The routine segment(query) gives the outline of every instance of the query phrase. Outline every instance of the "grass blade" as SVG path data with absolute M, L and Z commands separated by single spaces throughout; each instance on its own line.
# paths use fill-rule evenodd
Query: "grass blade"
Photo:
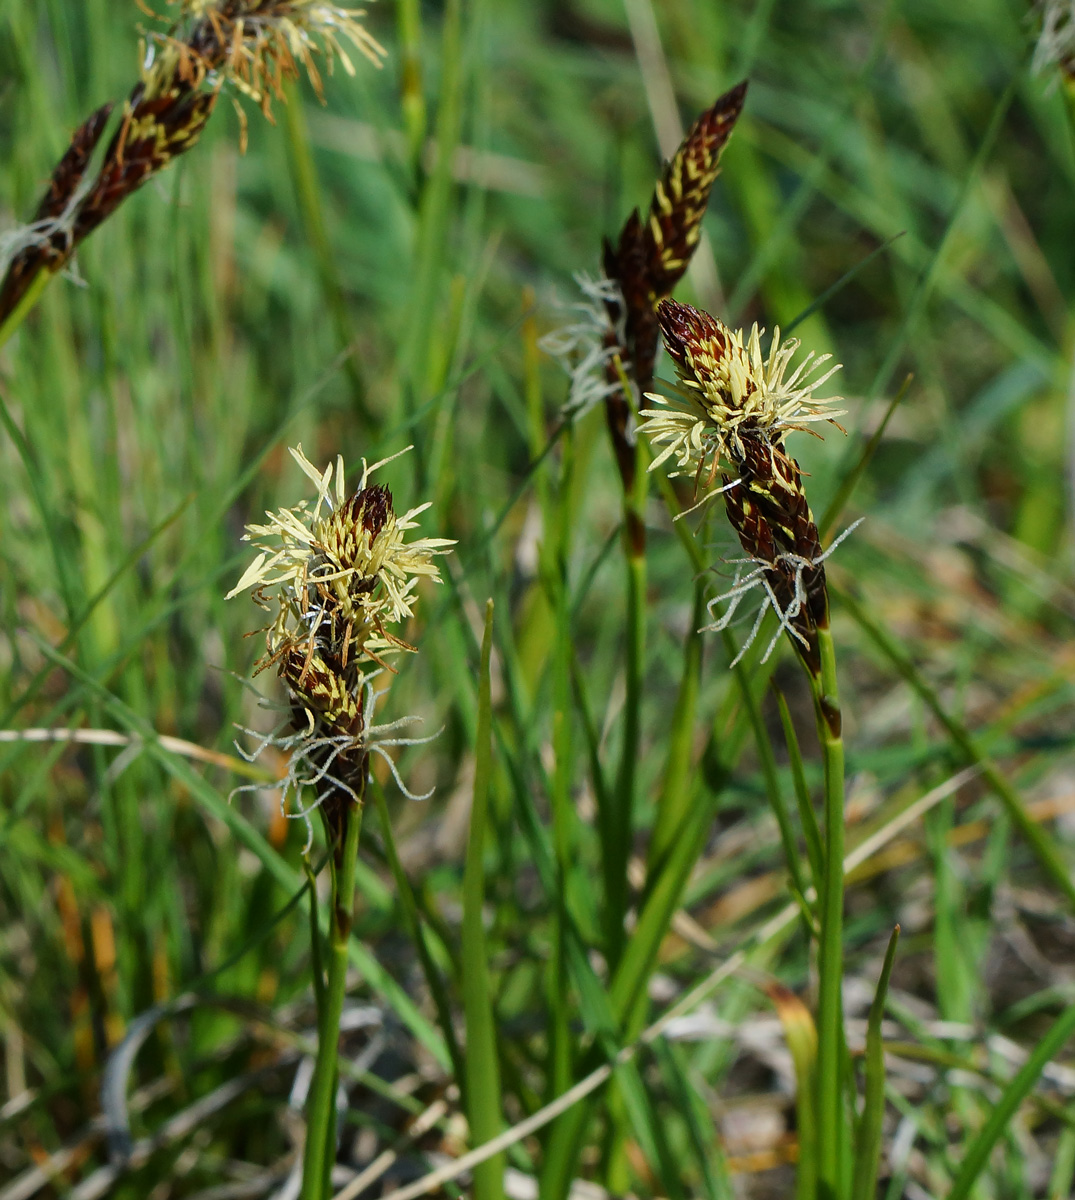
M 798 739 L 784 695 L 775 683 L 770 684 L 776 698 L 783 728 L 795 793 L 814 884 L 818 888 L 823 874 L 823 855 L 820 830 L 805 778 L 803 761 Z
M 987 1163 L 994 1146 L 1008 1127 L 1020 1104 L 1032 1089 L 1045 1066 L 1060 1050 L 1075 1031 L 1075 1006 L 1071 1006 L 1063 1012 L 1007 1087 L 990 1114 L 986 1124 L 968 1148 L 955 1182 L 948 1196 L 948 1200 L 966 1200 Z
M 876 1195 L 876 1185 L 882 1146 L 882 1124 L 884 1112 L 884 1060 L 881 1028 L 886 997 L 900 931 L 897 924 L 890 938 L 875 995 L 869 1012 L 867 1026 L 864 1106 L 856 1133 L 852 1200 L 870 1200 Z
M 481 653 L 475 774 L 463 887 L 463 980 L 466 1039 L 465 1055 L 467 1090 L 467 1110 L 472 1143 L 476 1147 L 496 1137 L 501 1131 L 500 1087 L 495 1026 L 483 915 L 485 895 L 484 844 L 488 817 L 489 789 L 492 765 L 492 739 L 490 665 L 493 633 L 493 601 L 487 603 Z M 503 1200 L 504 1159 L 498 1155 L 477 1167 L 474 1173 L 474 1195 L 477 1200 Z
M 800 998 L 779 982 L 772 980 L 763 989 L 776 1010 L 794 1065 L 796 1080 L 796 1113 L 798 1128 L 799 1155 L 796 1176 L 796 1200 L 814 1200 L 817 1185 L 818 1119 L 815 1089 L 818 1051 L 817 1029 L 809 1010 Z
M 1021 797 L 986 754 L 976 744 L 968 730 L 945 710 L 935 691 L 920 674 L 910 659 L 896 644 L 889 634 L 869 616 L 857 599 L 848 592 L 834 587 L 844 606 L 859 626 L 921 698 L 943 727 L 966 761 L 979 767 L 985 780 L 1004 806 L 1012 822 L 1026 841 L 1045 872 L 1071 904 L 1075 907 L 1075 886 L 1068 870 L 1044 832 L 1029 814 Z

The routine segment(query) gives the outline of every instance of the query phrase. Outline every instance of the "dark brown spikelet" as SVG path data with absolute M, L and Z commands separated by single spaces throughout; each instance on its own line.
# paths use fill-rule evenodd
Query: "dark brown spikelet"
M 745 80 L 720 98 L 694 124 L 657 183 L 645 223 L 636 208 L 625 223 L 616 243 L 604 240 L 602 265 L 607 278 L 618 284 L 621 300 L 606 302 L 611 325 L 605 342 L 611 352 L 606 369 L 607 380 L 616 389 L 605 399 L 608 423 L 624 487 L 629 490 L 634 480 L 634 449 L 628 433 L 633 404 L 621 385 L 621 371 L 634 384 L 640 396 L 652 387 L 659 335 L 656 307 L 683 275 L 699 239 L 702 219 L 719 166 L 719 157 L 742 110 L 747 88 Z
M 606 238 L 603 248 L 603 264 L 606 275 L 617 282 L 623 301 L 606 301 L 613 330 L 623 323 L 623 343 L 619 350 L 623 367 L 643 391 L 651 386 L 659 336 L 649 275 L 649 251 L 645 228 L 636 208 L 623 227 L 616 248 Z M 609 381 L 614 383 L 619 376 L 612 376 Z
M 61 215 L 80 184 L 91 157 L 103 132 L 114 105 L 110 102 L 101 106 L 75 131 L 70 144 L 52 174 L 48 190 L 35 215 L 35 221 L 54 219 Z
M 723 474 L 727 514 L 748 557 L 766 565 L 766 577 L 782 612 L 790 616 L 789 623 L 799 636 L 791 641 L 813 674 L 821 673 L 817 630 L 828 626 L 828 596 L 819 533 L 803 488 L 800 468 L 794 459 L 762 437 L 748 434 L 741 438 L 746 457 L 735 464 L 736 476 Z M 796 579 L 801 580 L 802 592 L 797 595 Z
M 352 521 L 358 520 L 360 515 L 363 529 L 374 538 L 383 528 L 392 510 L 393 500 L 389 488 L 384 485 L 371 485 L 355 493 L 348 503 L 348 512 Z
M 658 302 L 667 297 L 686 270 L 700 236 L 702 218 L 719 168 L 719 157 L 742 110 L 747 88 L 746 80 L 724 95 L 694 123 L 673 159 L 667 165 L 656 187 L 645 224 L 636 209 L 628 218 L 614 247 L 607 239 L 604 244 L 603 265 L 606 276 L 618 283 L 623 299 L 623 312 L 610 311 L 614 328 L 622 315 L 625 330 L 624 363 L 642 392 L 651 386 L 658 341 L 655 309 Z
M 154 34 L 142 81 L 133 88 L 124 106 L 122 124 L 113 136 L 98 175 L 73 212 L 67 210 L 106 123 L 111 105 L 99 109 L 78 131 L 56 169 L 35 220 L 63 219 L 62 227 L 34 236 L 32 227 L 25 247 L 14 256 L 0 283 L 0 328 L 14 311 L 43 269 L 55 273 L 67 262 L 83 238 L 104 222 L 127 197 L 198 141 L 226 78 L 257 99 L 268 118 L 272 97 L 282 98 L 284 80 L 298 77 L 303 65 L 317 94 L 323 98 L 320 75 L 312 59 L 311 29 L 315 30 L 331 67 L 333 47 L 342 53 L 338 38 L 346 38 L 374 60 L 379 48 L 345 12 L 317 13 L 318 6 L 298 6 L 294 0 L 221 0 L 210 6 L 188 6 L 168 34 Z
M 615 248 L 606 238 L 603 245 L 603 267 L 607 277 L 618 282 L 620 298 L 605 301 L 610 323 L 605 338 L 606 347 L 611 351 L 605 366 L 606 379 L 614 387 L 606 399 L 606 417 L 617 462 L 625 487 L 629 489 L 635 473 L 635 452 L 628 435 L 633 407 L 623 387 L 621 373 L 634 380 L 641 392 L 651 386 L 659 334 L 647 279 L 647 250 L 644 226 L 636 208 L 625 223 Z
M 93 153 L 103 133 L 113 106 L 107 103 L 94 112 L 75 132 L 69 146 L 52 173 L 48 189 L 35 214 L 34 222 L 54 222 L 61 218 L 78 189 Z M 70 255 L 71 230 L 57 227 L 51 231 L 43 230 L 41 239 L 27 246 L 13 256 L 0 289 L 0 324 L 16 308 L 39 271 L 43 269 L 57 270 Z
M 703 384 L 715 382 L 717 357 L 727 348 L 725 328 L 704 310 L 669 299 L 661 301 L 657 307 L 657 319 L 666 349 L 672 359 L 681 378 L 696 380 Z M 703 347 L 707 353 L 700 352 Z
M 652 292 L 657 299 L 667 297 L 685 272 L 700 237 L 701 224 L 713 184 L 719 172 L 720 155 L 742 111 L 748 86 L 745 80 L 722 96 L 696 120 L 658 182 L 651 202 L 646 230 L 650 258 L 649 279 Z
M 186 81 L 176 76 L 164 91 L 147 97 L 144 84 L 138 84 L 125 104 L 122 121 L 108 145 L 95 180 L 63 227 L 33 243 L 13 259 L 0 286 L 0 326 L 12 313 L 41 269 L 54 273 L 62 269 L 84 239 L 116 210 L 121 203 L 178 156 L 194 147 L 216 103 L 217 91 L 199 91 L 195 80 Z M 77 189 L 113 106 L 103 105 L 77 132 L 52 176 L 48 192 L 39 208 L 36 220 L 60 218 Z
M 365 728 L 364 697 L 361 688 L 356 685 L 358 671 L 318 652 L 312 652 L 303 645 L 293 645 L 281 658 L 278 672 L 290 691 L 292 709 L 291 720 L 296 730 L 311 728 L 309 759 L 318 772 L 318 792 L 323 814 L 335 829 L 345 808 L 363 793 L 369 757 L 362 738 Z
M 79 209 L 75 224 L 75 245 L 107 219 L 123 201 L 178 156 L 195 146 L 212 112 L 217 98 L 217 92 L 198 92 L 190 84 L 178 81 L 165 92 L 147 99 L 141 87 L 136 88 L 126 106 L 122 124 L 109 145 L 102 168 L 92 189 Z

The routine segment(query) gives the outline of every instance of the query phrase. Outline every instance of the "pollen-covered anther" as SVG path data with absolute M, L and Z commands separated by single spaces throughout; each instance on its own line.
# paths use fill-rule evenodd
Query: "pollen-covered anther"
M 755 324 L 749 335 L 733 330 L 710 315 L 672 300 L 658 305 L 658 319 L 679 380 L 678 395 L 673 399 L 650 393 L 645 397 L 661 406 L 643 410 L 643 430 L 660 450 L 650 467 L 651 471 L 673 458 L 679 473 L 692 473 L 700 485 L 710 486 L 723 462 L 737 469 L 747 455 L 745 439 L 752 436 L 777 449 L 791 430 L 812 431 L 811 426 L 822 421 L 834 424 L 843 411 L 830 408 L 836 397 L 823 399 L 814 395 L 839 369 L 838 364 L 824 369 L 831 356 L 809 354 L 789 373 L 790 364 L 800 344 L 795 338 L 782 343 L 775 328 L 767 355 L 761 349 L 762 331 Z
M 342 458 L 333 466 L 320 473 L 302 453 L 301 446 L 290 453 L 318 491 L 312 508 L 305 500 L 293 508 L 267 513 L 268 523 L 249 525 L 243 539 L 254 542 L 260 552 L 228 597 L 249 589 L 257 589 L 275 611 L 270 628 L 270 654 L 311 643 L 343 662 L 380 661 L 384 653 L 410 647 L 387 628 L 411 617 L 418 579 L 425 577 L 440 580 L 434 559 L 455 544 L 447 539 L 425 538 L 408 541 L 406 535 L 418 525 L 415 518 L 429 506 L 425 504 L 396 517 L 388 488 L 367 483 L 371 473 L 390 459 L 370 466 L 364 463 L 360 487 L 349 496 L 346 491 Z

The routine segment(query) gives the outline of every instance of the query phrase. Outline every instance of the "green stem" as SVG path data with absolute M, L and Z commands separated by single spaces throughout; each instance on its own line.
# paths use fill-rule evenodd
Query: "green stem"
M 376 420 L 369 408 L 366 388 L 358 362 L 355 331 L 348 314 L 345 295 L 328 233 L 318 176 L 311 151 L 308 131 L 300 93 L 295 87 L 289 89 L 286 104 L 282 106 L 291 165 L 301 214 L 316 260 L 318 274 L 340 348 L 348 353 L 342 366 L 350 384 L 356 414 L 364 427 L 376 429 Z
M 401 0 L 397 7 L 400 47 L 400 83 L 402 115 L 411 167 L 417 169 L 420 165 L 427 124 L 427 116 L 422 77 L 421 46 L 421 8 L 419 0 Z
M 853 1179 L 853 1200 L 872 1200 L 876 1195 L 876 1186 L 883 1134 L 885 1068 L 883 1050 L 882 1025 L 886 997 L 900 931 L 898 924 L 891 935 L 874 999 L 868 1015 L 865 1062 L 865 1091 L 862 1115 L 857 1127 Z
M 617 808 L 606 835 L 611 835 L 611 843 L 606 850 L 606 876 L 608 923 L 608 962 L 614 970 L 624 949 L 624 924 L 629 900 L 628 867 L 633 840 L 637 763 L 641 730 L 641 707 L 645 644 L 646 543 L 643 515 L 648 481 L 642 442 L 639 438 L 636 454 L 635 476 L 632 491 L 624 494 L 624 549 L 626 566 L 627 604 L 625 661 L 625 699 L 621 756 L 615 791 Z
M 667 741 L 668 753 L 647 854 L 647 893 L 650 881 L 659 875 L 680 825 L 691 804 L 691 763 L 694 746 L 695 723 L 703 654 L 701 628 L 705 620 L 705 582 L 701 578 L 696 584 L 690 625 L 685 644 L 683 668 L 670 730 Z
M 381 825 L 385 854 L 397 891 L 404 922 L 415 946 L 445 1040 L 455 1077 L 462 1082 L 465 1078 L 464 1061 L 455 1033 L 447 988 L 430 950 L 423 925 L 417 897 L 400 860 L 394 838 L 384 789 L 374 776 L 366 784 L 374 800 Z
M 776 819 L 790 879 L 799 896 L 806 896 L 807 884 L 802 868 L 799 851 L 788 810 L 780 784 L 772 742 L 765 724 L 758 699 L 751 688 L 749 678 L 741 680 L 741 696 L 754 736 L 767 794 Z M 724 630 L 725 646 L 734 658 L 735 650 L 729 631 Z
M 840 1147 L 843 1137 L 841 1130 L 841 1048 L 843 1040 L 841 994 L 843 967 L 842 953 L 844 826 L 844 759 L 834 646 L 828 626 L 817 631 L 821 665 L 820 676 L 811 676 L 819 740 L 823 751 L 824 777 L 825 852 L 819 952 L 818 1055 L 818 1164 L 819 1196 L 833 1200 L 840 1194 Z
M 327 978 L 318 1023 L 318 1050 L 307 1105 L 307 1127 L 301 1200 L 324 1200 L 331 1195 L 331 1170 L 335 1156 L 336 1100 L 339 1032 L 345 993 L 348 953 L 355 894 L 355 873 L 363 806 L 345 802 L 342 815 L 343 827 L 336 845 L 332 849 L 332 887 Z
M 570 1087 L 573 1045 L 568 998 L 567 925 L 567 890 L 574 854 L 576 820 L 571 793 L 573 762 L 571 706 L 571 663 L 573 648 L 570 623 L 571 611 L 567 562 L 570 554 L 570 500 L 574 458 L 574 433 L 570 429 L 564 440 L 558 511 L 555 516 L 555 543 L 550 546 L 545 570 L 557 635 L 554 652 L 553 713 L 552 743 L 556 763 L 550 793 L 553 839 L 558 881 L 549 960 L 549 994 L 550 1010 L 548 1083 L 550 1099 Z
M 325 1009 L 325 985 L 322 946 L 322 936 L 319 924 L 317 889 L 315 868 L 308 855 L 303 856 L 303 869 L 306 877 L 309 894 L 310 933 L 311 941 L 311 966 L 316 1009 L 319 1016 Z
M 806 782 L 803 762 L 796 733 L 786 701 L 780 689 L 770 679 L 770 686 L 776 697 L 784 733 L 790 768 L 814 886 L 820 888 L 823 875 L 823 852 L 819 827 Z
M 462 939 L 464 1008 L 466 1031 L 466 1105 L 472 1143 L 476 1147 L 496 1138 L 502 1130 L 501 1091 L 496 1020 L 489 966 L 489 951 L 484 927 L 485 881 L 484 850 L 489 814 L 489 795 L 492 772 L 492 707 L 490 674 L 494 606 L 491 598 L 487 603 L 481 658 L 474 782 L 467 850 L 464 870 Z M 474 1200 L 504 1200 L 504 1156 L 499 1154 L 475 1168 L 472 1193 Z
M 27 314 L 35 305 L 53 273 L 45 269 L 40 269 L 20 301 L 4 321 L 0 325 L 0 347 L 2 347 L 18 328 Z

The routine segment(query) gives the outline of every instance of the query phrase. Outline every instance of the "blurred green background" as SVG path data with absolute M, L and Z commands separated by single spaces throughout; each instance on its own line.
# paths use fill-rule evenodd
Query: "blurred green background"
M 388 58 L 326 79 L 324 108 L 304 82 L 267 124 L 248 101 L 249 149 L 225 97 L 198 147 L 122 207 L 79 253 L 77 278 L 56 281 L 0 358 L 0 727 L 118 731 L 130 746 L 0 743 L 0 1024 L 6 1090 L 0 1106 L 0 1195 L 269 1196 L 292 1169 L 288 1098 L 300 1030 L 310 1031 L 306 918 L 295 894 L 304 829 L 280 820 L 272 787 L 228 795 L 252 777 L 233 747 L 237 727 L 269 727 L 246 683 L 260 647 L 249 599 L 222 600 L 244 568 L 243 523 L 308 493 L 285 448 L 300 442 L 315 463 L 413 451 L 384 470 L 400 510 L 430 500 L 421 530 L 459 540 L 444 587 L 424 589 L 410 657 L 382 703 L 383 720 L 418 713 L 437 740 L 398 754 L 409 788 L 436 796 L 416 805 L 386 783 L 398 846 L 452 1007 L 458 1003 L 458 925 L 476 707 L 477 644 L 486 597 L 496 598 L 497 755 L 487 905 L 507 1120 L 517 1120 L 547 1097 L 545 966 L 556 899 L 533 864 L 561 769 L 575 818 L 563 882 L 587 944 L 598 947 L 592 754 L 611 771 L 619 750 L 623 647 L 619 485 L 598 412 L 551 446 L 568 381 L 536 341 L 572 318 L 576 271 L 597 271 L 601 239 L 648 199 L 662 158 L 695 115 L 744 76 L 751 90 L 710 203 L 699 260 L 676 294 L 737 324 L 790 325 L 809 349 L 836 355 L 849 435 L 793 439 L 817 513 L 909 374 L 913 377 L 847 512 L 868 518 L 833 560 L 832 574 L 900 644 L 942 702 L 1008 770 L 1070 864 L 1075 800 L 1071 435 L 1075 219 L 1075 142 L 1069 98 L 1054 68 L 1030 71 L 1038 15 L 1017 0 L 763 3 L 723 0 L 378 2 L 366 18 Z M 1071 992 L 1075 925 L 983 787 L 940 804 L 849 896 L 849 1016 L 859 1019 L 892 921 L 905 927 L 890 1011 L 927 1056 L 890 1084 L 888 1196 L 945 1195 L 962 1143 L 1009 1064 L 999 1050 L 970 1061 L 988 1035 L 1030 1043 Z M 630 1188 L 642 1195 L 788 1195 L 793 1121 L 787 1065 L 763 997 L 739 980 L 708 1009 L 716 1034 L 646 1059 L 655 1113 L 664 1114 L 678 1179 L 631 1150 Z M 134 3 L 0 0 L 0 233 L 28 218 L 75 125 L 136 80 L 142 13 Z M 706 639 L 690 787 L 710 791 L 718 815 L 651 991 L 655 1013 L 787 898 L 785 867 L 753 749 L 731 764 L 718 751 L 736 700 L 723 643 Z M 369 958 L 352 996 L 378 1006 L 382 1046 L 352 1083 L 346 1160 L 360 1165 L 391 1140 L 406 1105 L 443 1093 L 450 1077 L 435 1011 L 371 814 L 356 933 Z M 867 829 L 951 774 L 959 758 L 922 701 L 837 604 L 853 821 Z M 693 575 L 655 488 L 651 509 L 640 825 L 652 819 L 692 615 Z M 159 1021 L 130 1074 L 132 1135 L 139 1139 L 225 1082 L 264 1070 L 257 1083 L 97 1191 L 77 1191 L 108 1159 L 96 1117 L 104 1063 L 138 1015 L 193 988 L 215 999 Z M 1014 1127 L 982 1196 L 1068 1195 L 1075 1152 L 1072 1089 L 1062 1076 L 1048 1105 Z M 555 670 L 565 633 L 543 587 L 551 545 L 563 554 L 576 687 Z M 810 985 L 802 933 L 772 947 L 756 964 L 800 990 Z M 777 668 L 817 781 L 809 701 L 792 663 Z M 738 549 L 719 520 L 701 534 L 722 579 Z M 792 794 L 776 709 L 761 697 L 784 788 Z M 221 758 L 161 745 L 152 734 L 179 737 Z M 566 765 L 552 738 L 564 722 L 574 731 Z M 527 1174 L 541 1150 L 527 1142 L 512 1163 Z M 460 1152 L 451 1126 L 425 1148 Z

